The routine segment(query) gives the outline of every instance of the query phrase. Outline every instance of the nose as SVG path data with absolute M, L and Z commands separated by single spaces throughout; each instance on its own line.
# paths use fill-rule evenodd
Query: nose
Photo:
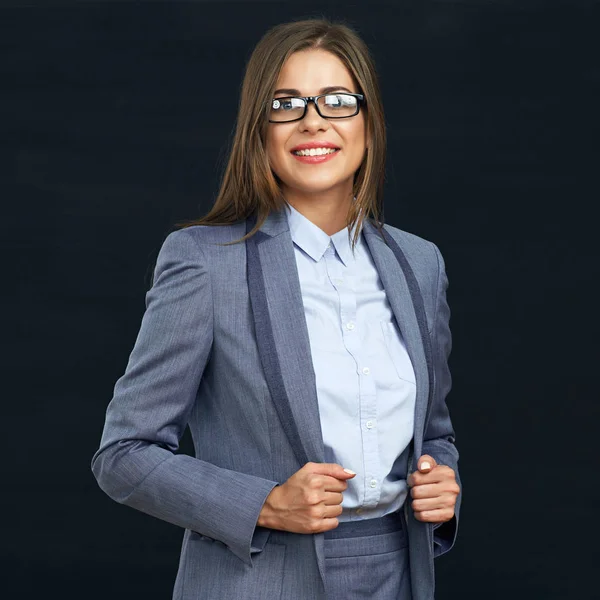
M 315 132 L 321 130 L 326 130 L 329 126 L 328 121 L 319 115 L 315 103 L 311 101 L 308 104 L 305 116 L 299 122 L 299 126 L 301 131 Z

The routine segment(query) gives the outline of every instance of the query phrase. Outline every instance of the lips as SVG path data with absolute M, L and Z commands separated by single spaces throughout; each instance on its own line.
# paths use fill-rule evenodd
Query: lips
M 291 156 L 296 160 L 302 163 L 311 164 L 316 164 L 325 162 L 331 160 L 341 152 L 338 150 L 336 151 L 328 152 L 323 154 L 307 155 L 301 155 L 291 152 Z
M 316 140 L 296 145 L 290 151 L 292 153 L 296 151 L 303 150 L 307 150 L 319 148 L 330 148 L 338 150 L 341 149 L 336 145 L 327 141 L 319 141 Z

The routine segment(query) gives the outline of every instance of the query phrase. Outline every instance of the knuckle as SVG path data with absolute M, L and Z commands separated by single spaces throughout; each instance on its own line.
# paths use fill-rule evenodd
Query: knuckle
M 307 503 L 308 504 L 312 505 L 316 505 L 320 503 L 321 499 L 321 495 L 315 492 L 309 492 L 305 494 L 305 499 Z
M 339 520 L 337 518 L 333 518 L 326 524 L 328 525 L 321 525 L 319 531 L 326 531 L 331 530 L 337 528 L 339 524 Z
M 446 510 L 452 511 L 454 510 L 455 502 L 455 498 L 456 497 L 452 496 L 444 503 L 444 506 Z
M 308 481 L 308 487 L 309 487 L 314 490 L 319 489 L 320 489 L 322 485 L 320 476 L 313 475 L 315 476 L 310 477 Z
M 448 478 L 453 479 L 455 478 L 455 473 L 453 469 L 451 467 L 447 466 L 443 466 L 443 471 L 446 475 Z
M 309 532 L 312 533 L 317 533 L 319 532 L 321 527 L 321 523 L 318 521 L 314 520 L 309 523 L 308 528 Z
M 320 507 L 316 506 L 312 506 L 309 510 L 309 514 L 312 519 L 320 519 L 323 517 L 322 510 Z

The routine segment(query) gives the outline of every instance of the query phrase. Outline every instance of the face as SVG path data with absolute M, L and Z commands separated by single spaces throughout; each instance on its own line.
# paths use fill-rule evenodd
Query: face
M 354 175 L 362 163 L 367 145 L 364 106 L 360 107 L 359 115 L 340 119 L 325 119 L 320 116 L 311 102 L 303 119 L 293 122 L 268 124 L 266 148 L 271 169 L 279 177 L 284 199 L 318 196 L 338 197 L 344 201 L 350 201 Z M 323 88 L 328 88 L 327 93 L 336 91 L 359 92 L 350 73 L 338 57 L 326 51 L 313 49 L 296 52 L 291 55 L 283 65 L 272 98 L 291 96 L 315 96 L 323 93 Z M 333 154 L 313 162 L 295 155 L 293 151 L 299 146 L 316 142 L 338 149 Z

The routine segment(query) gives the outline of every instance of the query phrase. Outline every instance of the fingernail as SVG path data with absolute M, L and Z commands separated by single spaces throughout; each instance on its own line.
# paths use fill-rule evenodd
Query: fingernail
M 353 475 L 357 474 L 353 471 L 349 469 L 345 468 L 343 470 L 347 473 Z
M 429 462 L 425 461 L 421 464 L 421 469 L 427 469 L 431 468 L 431 466 Z

